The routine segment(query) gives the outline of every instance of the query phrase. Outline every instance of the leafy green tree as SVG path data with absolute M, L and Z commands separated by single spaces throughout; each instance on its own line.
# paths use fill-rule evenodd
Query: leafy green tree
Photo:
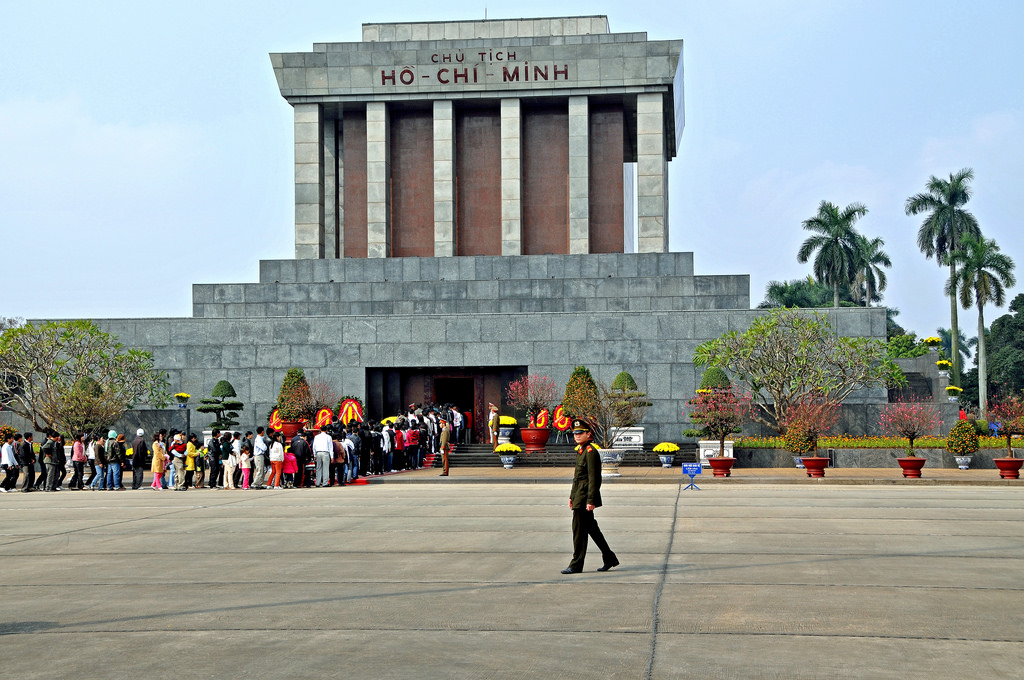
M 1007 396 L 1024 391 L 1024 313 L 1024 293 L 1018 295 L 1009 303 L 1009 313 L 1002 315 L 993 321 L 987 340 L 987 349 L 989 353 L 988 372 L 989 383 L 993 390 L 993 396 Z
M 956 173 L 951 173 L 948 180 L 931 176 L 926 186 L 927 191 L 908 198 L 905 205 L 906 215 L 926 214 L 917 235 L 918 246 L 928 259 L 934 256 L 940 266 L 950 266 L 950 279 L 954 287 L 949 291 L 952 337 L 952 346 L 950 356 L 953 366 L 953 384 L 959 386 L 961 370 L 956 286 L 957 282 L 956 265 L 950 258 L 951 254 L 960 250 L 964 238 L 970 236 L 979 237 L 981 233 L 975 216 L 964 208 L 973 193 L 970 184 L 974 177 L 972 168 L 965 168 Z
M 857 275 L 855 281 L 857 292 L 861 293 L 861 284 L 864 288 L 864 307 L 870 307 L 872 301 L 881 299 L 879 294 L 887 288 L 887 277 L 882 267 L 891 268 L 891 261 L 887 253 L 883 251 L 884 241 L 880 238 L 869 239 L 864 235 L 856 234 Z
M 68 434 L 113 423 L 126 411 L 141 401 L 159 407 L 169 402 L 165 373 L 154 369 L 152 355 L 142 350 L 125 348 L 114 336 L 104 332 L 90 320 L 46 322 L 39 325 L 30 323 L 8 329 L 0 335 L 0 405 L 31 422 L 36 430 L 43 431 L 52 428 Z
M 922 342 L 917 339 L 916 334 L 912 332 L 907 334 L 902 334 L 889 338 L 887 342 L 887 352 L 889 357 L 893 359 L 902 358 L 912 358 L 922 356 L 928 353 L 928 347 Z
M 818 214 L 802 223 L 803 228 L 814 233 L 803 242 L 798 252 L 798 261 L 805 264 L 814 252 L 813 273 L 819 281 L 832 287 L 833 291 L 833 307 L 840 307 L 840 288 L 850 285 L 856 277 L 858 265 L 857 234 L 853 226 L 856 221 L 867 213 L 867 208 L 863 204 L 853 203 L 842 209 L 828 201 L 822 201 L 818 210 Z
M 901 386 L 907 381 L 899 367 L 888 357 L 886 343 L 878 339 L 841 337 L 836 334 L 826 317 L 820 314 L 785 310 L 774 310 L 757 318 L 746 332 L 730 331 L 697 347 L 693 359 L 695 364 L 725 368 L 748 388 L 752 396 L 752 419 L 774 429 L 781 434 L 785 432 L 790 408 L 822 399 L 839 404 L 856 389 L 880 385 Z
M 237 395 L 231 383 L 226 380 L 221 380 L 214 386 L 210 398 L 204 398 L 200 400 L 200 405 L 196 408 L 197 412 L 215 414 L 215 420 L 208 425 L 212 428 L 217 429 L 230 429 L 239 424 L 237 420 L 240 411 L 244 409 L 244 403 L 236 399 Z
M 961 249 L 950 254 L 950 261 L 957 278 L 947 281 L 946 294 L 958 290 L 961 304 L 965 310 L 976 304 L 978 309 L 978 403 L 980 416 L 987 420 L 987 371 L 984 317 L 983 308 L 988 303 L 999 307 L 1005 304 L 1005 288 L 1017 285 L 1013 272 L 1015 265 L 1010 257 L 1000 252 L 1000 248 L 993 239 L 965 237 Z
M 313 418 L 315 413 L 312 409 L 312 403 L 310 387 L 303 370 L 298 368 L 291 368 L 287 372 L 282 382 L 277 403 L 280 418 L 286 422 L 296 422 L 304 419 L 309 420 Z

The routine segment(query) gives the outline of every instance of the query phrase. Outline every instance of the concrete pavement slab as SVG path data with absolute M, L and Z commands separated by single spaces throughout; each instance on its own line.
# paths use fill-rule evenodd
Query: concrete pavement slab
M 0 494 L 0 646 L 4 651 L 4 675 L 14 678 L 433 678 L 1013 678 L 1024 662 L 1024 492 L 1014 486 L 715 484 L 700 492 L 680 492 L 680 485 L 619 480 L 605 484 L 598 520 L 623 565 L 599 574 L 600 554 L 590 556 L 584 574 L 561 576 L 571 549 L 566 479 L 530 484 L 492 479 L 450 484 L 435 477 L 410 483 L 386 479 L 358 488 L 254 492 Z

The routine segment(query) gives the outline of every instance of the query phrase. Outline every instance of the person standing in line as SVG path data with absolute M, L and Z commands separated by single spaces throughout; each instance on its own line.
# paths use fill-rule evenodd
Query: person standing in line
M 577 458 L 569 502 L 569 506 L 573 513 L 572 525 L 573 545 L 574 550 L 572 560 L 567 568 L 562 570 L 561 574 L 575 574 L 583 571 L 589 539 L 592 538 L 603 555 L 603 566 L 596 571 L 606 571 L 620 564 L 617 558 L 607 543 L 594 517 L 594 510 L 602 505 L 600 489 L 602 479 L 600 456 L 596 448 L 592 443 L 592 427 L 589 422 L 576 418 L 573 422 L 573 435 L 576 443 Z
M 330 486 L 330 480 L 329 475 L 331 459 L 334 451 L 333 443 L 329 434 L 321 429 L 313 438 L 312 448 L 315 458 L 316 471 L 315 486 L 319 488 Z
M 22 492 L 30 492 L 34 490 L 35 478 L 35 455 L 32 444 L 33 433 L 27 431 L 23 436 L 19 433 L 15 435 L 14 441 L 15 451 L 19 463 L 23 471 Z
M 132 489 L 137 490 L 142 487 L 146 463 L 146 457 L 148 452 L 144 438 L 144 429 L 140 428 L 137 431 L 137 435 L 133 441 L 131 447 L 132 453 L 131 457 L 133 477 L 132 482 Z
M 261 426 L 257 428 L 255 437 L 253 441 L 253 461 L 252 488 L 260 489 L 264 488 L 266 468 L 266 459 L 268 447 L 267 442 L 264 436 L 264 428 Z
M 0 467 L 5 473 L 5 477 L 2 483 L 0 483 L 0 492 L 7 493 L 15 489 L 19 473 L 19 467 L 14 447 L 14 437 L 13 432 L 9 432 L 4 436 L 4 441 L 0 450 Z
M 222 457 L 221 453 L 220 434 L 220 429 L 214 429 L 211 434 L 211 438 L 207 445 L 207 454 L 206 458 L 209 468 L 209 488 L 216 489 L 222 485 L 222 472 L 221 463 Z
M 59 491 L 63 490 L 63 482 L 67 475 L 67 464 L 68 460 L 65 450 L 65 439 L 63 435 L 58 433 L 56 439 L 57 445 L 55 449 L 57 470 L 57 475 L 54 486 L 55 490 Z
M 222 452 L 224 483 L 225 490 L 234 490 L 238 488 L 235 482 L 235 473 L 238 466 L 239 458 L 239 454 L 235 452 L 232 440 L 230 439 L 226 442 L 222 442 Z M 223 458 L 226 452 L 227 457 Z M 230 437 L 230 435 L 225 436 Z
M 126 439 L 124 434 L 118 434 L 112 430 L 108 434 L 107 463 L 107 490 L 123 490 L 122 475 L 122 467 L 126 458 Z
M 187 447 L 183 433 L 176 433 L 173 438 L 172 442 L 168 448 L 173 467 L 174 479 L 174 490 L 180 491 L 185 489 L 185 459 Z
M 54 430 L 49 430 L 46 434 L 46 440 L 40 449 L 40 453 L 46 474 L 45 478 L 42 485 L 44 490 L 48 492 L 56 491 L 58 456 L 57 452 L 58 440 L 58 435 Z
M 185 479 L 183 487 L 186 491 L 194 485 L 194 480 L 197 463 L 197 459 L 199 455 L 198 442 L 197 437 L 194 433 L 190 433 L 186 442 L 185 461 Z
M 271 475 L 266 487 L 279 490 L 281 487 L 281 478 L 283 469 L 284 457 L 284 450 L 281 441 L 281 436 L 278 432 L 271 433 L 271 442 L 269 451 L 271 466 Z
M 231 441 L 231 449 L 234 456 L 234 464 L 233 483 L 232 488 L 240 488 L 241 484 L 241 467 L 239 466 L 242 443 L 242 436 L 241 432 L 234 432 Z
M 89 486 L 93 490 L 105 490 L 106 476 L 106 466 L 107 462 L 106 453 L 105 440 L 102 434 L 97 434 L 93 447 L 94 453 L 94 461 L 97 472 L 95 478 Z
M 461 439 L 463 424 L 463 418 L 462 414 L 456 405 L 452 405 L 451 409 L 452 437 L 454 443 L 457 444 L 461 443 Z
M 162 478 L 166 469 L 166 453 L 159 433 L 155 433 L 152 439 L 152 457 L 151 470 L 153 477 L 151 488 L 159 491 L 163 490 Z
M 239 466 L 242 471 L 242 483 L 241 488 L 248 491 L 252 462 L 252 453 L 250 445 L 245 441 L 240 449 L 239 460 Z
M 72 478 L 69 484 L 69 490 L 83 490 L 84 472 L 87 459 L 84 441 L 84 433 L 76 433 L 72 447 L 72 455 L 71 460 L 74 471 Z

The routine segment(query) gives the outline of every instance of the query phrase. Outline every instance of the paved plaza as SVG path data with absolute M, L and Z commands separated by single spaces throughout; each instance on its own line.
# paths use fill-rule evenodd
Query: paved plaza
M 599 522 L 623 566 L 603 574 L 595 549 L 582 575 L 560 575 L 570 556 L 568 495 L 570 469 L 540 475 L 527 470 L 456 483 L 429 470 L 344 489 L 263 491 L 75 492 L 0 495 L 0 644 L 5 678 L 246 678 L 630 678 L 1021 678 L 1024 656 L 1024 489 L 1018 485 L 705 484 L 702 491 L 681 491 L 680 484 L 626 478 L 605 484 Z

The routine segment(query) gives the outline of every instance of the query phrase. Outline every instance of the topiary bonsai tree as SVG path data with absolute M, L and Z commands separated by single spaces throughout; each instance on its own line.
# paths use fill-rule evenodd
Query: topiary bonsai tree
M 711 366 L 703 374 L 698 390 L 730 389 L 732 386 L 731 382 L 724 370 L 716 366 Z
M 226 380 L 221 380 L 214 386 L 210 398 L 202 398 L 196 410 L 201 413 L 210 413 L 215 414 L 215 420 L 208 425 L 214 429 L 228 430 L 239 424 L 236 419 L 239 415 L 238 411 L 244 410 L 244 404 L 235 398 L 237 394 L 231 383 Z
M 277 407 L 281 420 L 287 422 L 294 422 L 311 419 L 315 414 L 311 411 L 312 404 L 309 385 L 302 369 L 296 368 L 291 368 L 287 372 L 281 386 L 277 403 Z
M 609 392 L 614 401 L 613 406 L 615 417 L 614 425 L 619 428 L 632 427 L 643 419 L 652 403 L 646 399 L 646 394 L 640 391 L 632 375 L 624 371 L 619 373 L 613 381 Z

